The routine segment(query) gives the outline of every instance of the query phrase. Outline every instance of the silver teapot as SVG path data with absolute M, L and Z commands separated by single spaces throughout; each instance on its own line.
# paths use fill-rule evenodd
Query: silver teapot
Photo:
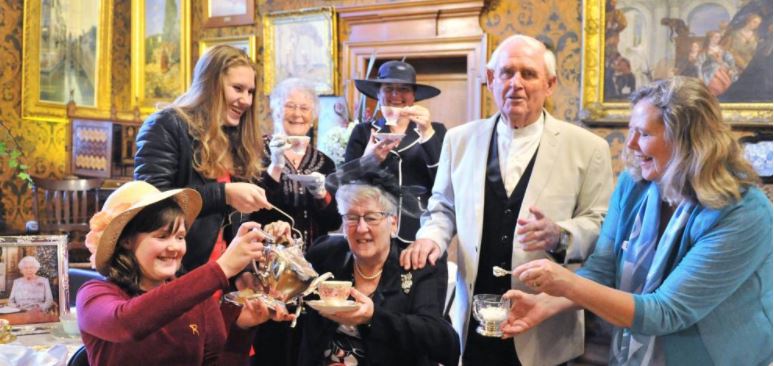
M 299 239 L 294 239 L 295 243 L 288 246 L 277 244 L 266 244 L 264 251 L 266 260 L 255 268 L 255 273 L 261 283 L 263 293 L 273 300 L 268 302 L 267 306 L 278 303 L 295 303 L 300 299 L 314 292 L 319 284 L 334 276 L 329 272 L 320 276 L 304 257 Z

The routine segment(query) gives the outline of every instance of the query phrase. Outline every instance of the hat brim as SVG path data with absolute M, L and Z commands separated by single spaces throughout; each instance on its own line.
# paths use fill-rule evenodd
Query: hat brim
M 189 188 L 182 188 L 161 192 L 147 196 L 124 211 L 111 220 L 101 235 L 95 255 L 95 266 L 98 272 L 104 276 L 108 276 L 108 265 L 115 251 L 117 241 L 126 225 L 144 208 L 150 205 L 161 201 L 168 198 L 173 197 L 183 211 L 187 225 L 191 225 L 198 215 L 202 206 L 202 198 L 198 192 Z
M 354 80 L 356 88 L 362 93 L 373 99 L 378 99 L 378 93 L 379 89 L 382 84 L 405 84 L 414 86 L 415 90 L 415 100 L 419 101 L 437 96 L 442 92 L 433 86 L 416 83 L 406 83 L 406 81 L 401 79 L 385 79 L 371 80 L 357 79 Z

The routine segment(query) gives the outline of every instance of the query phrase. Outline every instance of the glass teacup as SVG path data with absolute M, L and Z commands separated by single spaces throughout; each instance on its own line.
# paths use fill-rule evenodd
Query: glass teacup
M 473 312 L 475 319 L 479 321 L 479 326 L 475 329 L 480 335 L 491 337 L 501 337 L 503 334 L 500 327 L 507 318 L 510 305 L 509 299 L 504 298 L 500 295 L 488 294 L 480 294 L 473 297 Z

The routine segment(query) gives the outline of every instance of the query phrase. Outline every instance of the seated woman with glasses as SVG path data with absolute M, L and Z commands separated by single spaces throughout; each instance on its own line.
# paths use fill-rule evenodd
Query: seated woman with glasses
M 442 317 L 446 283 L 446 260 L 439 260 L 436 265 L 413 271 L 404 271 L 398 263 L 399 249 L 396 238 L 398 204 L 401 191 L 394 177 L 383 171 L 374 171 L 338 180 L 340 184 L 336 194 L 339 211 L 343 217 L 344 236 L 332 236 L 319 242 L 308 251 L 307 258 L 319 273 L 332 272 L 336 280 L 352 281 L 351 296 L 354 300 L 347 309 L 328 308 L 326 312 L 309 311 L 304 323 L 299 365 L 366 364 L 379 360 L 380 365 L 428 365 L 442 363 L 448 365 L 457 364 L 459 355 L 459 338 L 447 320 Z M 330 185 L 336 185 L 335 179 L 341 177 L 338 173 L 327 180 Z

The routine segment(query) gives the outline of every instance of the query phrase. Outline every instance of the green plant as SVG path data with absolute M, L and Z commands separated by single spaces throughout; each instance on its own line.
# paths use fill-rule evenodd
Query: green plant
M 4 121 L 0 120 L 0 126 L 2 126 L 6 133 L 10 138 L 13 146 L 8 146 L 8 144 L 5 140 L 0 141 L 0 159 L 4 158 L 8 158 L 8 167 L 16 171 L 16 177 L 30 185 L 32 185 L 33 182 L 29 174 L 27 165 L 20 163 L 20 159 L 23 155 L 22 150 L 17 137 L 13 134 Z

